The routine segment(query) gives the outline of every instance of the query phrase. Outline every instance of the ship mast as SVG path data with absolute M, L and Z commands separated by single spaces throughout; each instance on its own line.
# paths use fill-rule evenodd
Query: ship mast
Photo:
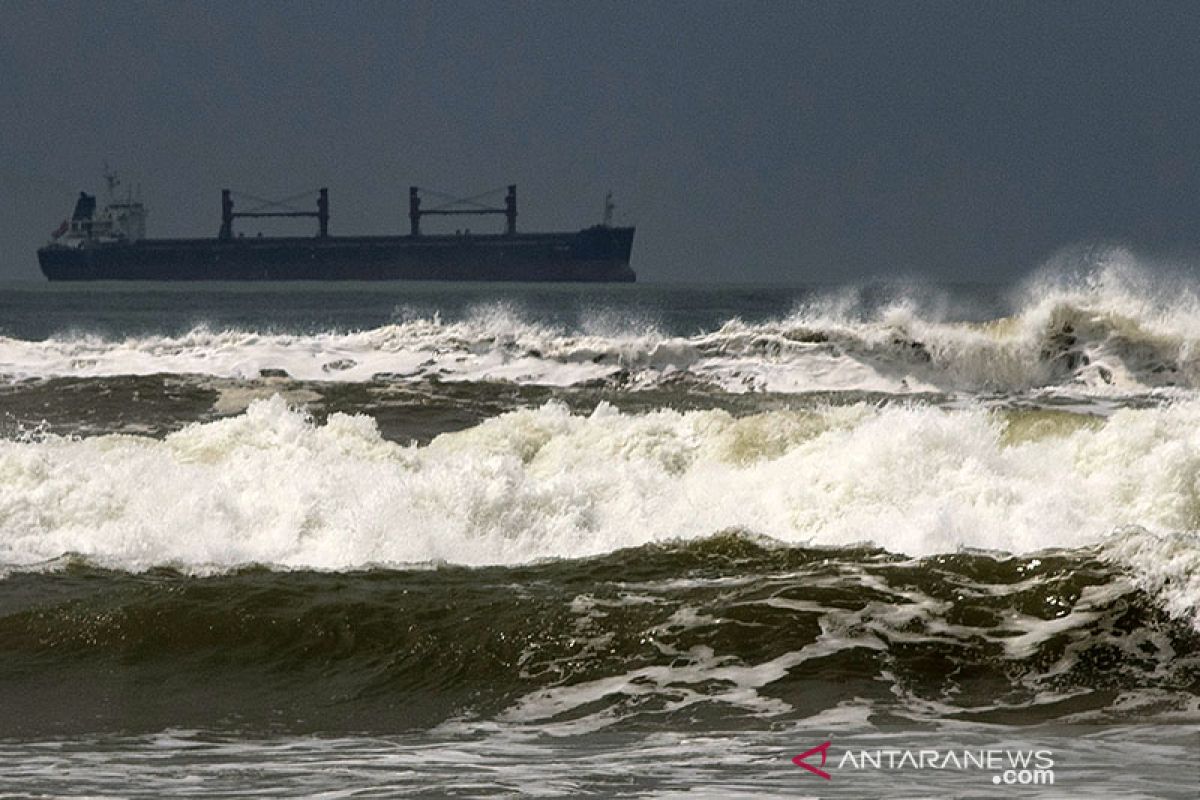
M 120 179 L 117 173 L 111 170 L 106 160 L 104 167 L 103 177 L 107 185 L 108 201 L 110 205 L 117 204 L 116 189 L 120 184 Z

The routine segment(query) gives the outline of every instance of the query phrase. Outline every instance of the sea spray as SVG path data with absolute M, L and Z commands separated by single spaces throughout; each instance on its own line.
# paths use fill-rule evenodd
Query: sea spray
M 874 391 L 901 394 L 929 392 L 1016 393 L 1047 391 L 1088 396 L 1121 397 L 1159 391 L 1189 391 L 1200 388 L 1200 302 L 1186 286 L 1167 292 L 1132 266 L 1117 264 L 1073 282 L 1033 280 L 1009 314 L 987 317 L 954 315 L 945 303 L 920 302 L 901 293 L 886 302 L 866 303 L 854 292 L 805 299 L 787 316 L 750 322 L 733 317 L 712 328 L 685 334 L 666 332 L 659 324 L 601 309 L 584 314 L 576 325 L 543 321 L 502 301 L 471 306 L 460 319 L 407 311 L 390 324 L 363 330 L 284 333 L 253 329 L 196 327 L 180 335 L 151 334 L 116 339 L 93 334 L 58 334 L 39 341 L 0 336 L 0 375 L 10 379 L 172 374 L 248 379 L 277 375 L 311 381 L 472 381 L 561 386 L 597 384 L 636 390 L 686 382 L 728 392 Z
M 161 440 L 136 436 L 101 436 L 81 440 L 52 436 L 0 442 L 0 562 L 27 569 L 71 553 L 108 568 L 139 571 L 165 565 L 200 573 L 260 564 L 276 568 L 338 570 L 419 563 L 498 564 L 588 557 L 655 542 L 691 540 L 734 529 L 792 545 L 846 546 L 867 542 L 897 554 L 930 555 L 970 548 L 1013 553 L 1094 546 L 1131 524 L 1157 536 L 1196 531 L 1200 517 L 1200 402 L 1118 411 L 1105 419 L 1018 411 L 858 405 L 735 416 L 723 411 L 623 413 L 603 403 L 589 414 L 575 414 L 559 403 L 506 413 L 420 447 L 384 441 L 370 417 L 334 414 L 322 425 L 277 397 L 253 402 L 242 415 L 192 425 Z M 1147 575 L 1154 562 L 1141 556 L 1126 560 Z M 1189 558 L 1196 550 L 1184 541 L 1173 558 Z

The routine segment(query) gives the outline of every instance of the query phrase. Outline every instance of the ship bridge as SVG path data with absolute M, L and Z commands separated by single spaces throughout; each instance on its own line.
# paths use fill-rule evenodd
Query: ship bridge
M 97 198 L 81 191 L 70 219 L 64 222 L 52 235 L 52 239 L 60 244 L 82 246 L 88 243 L 113 242 L 134 242 L 145 238 L 147 212 L 141 201 L 135 197 L 132 187 L 128 188 L 124 197 L 119 196 L 117 190 L 122 183 L 114 173 L 106 173 L 105 177 L 108 188 L 108 201 L 103 209 L 97 213 Z

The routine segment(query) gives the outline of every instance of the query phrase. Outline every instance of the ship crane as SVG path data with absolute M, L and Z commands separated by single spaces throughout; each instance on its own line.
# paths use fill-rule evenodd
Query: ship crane
M 289 204 L 295 201 L 312 195 L 313 191 L 309 190 L 278 200 L 269 200 L 245 193 L 222 188 L 222 222 L 218 239 L 227 240 L 233 239 L 233 221 L 238 218 L 316 218 L 318 222 L 318 238 L 328 238 L 329 206 L 328 189 L 323 187 L 317 190 L 317 210 L 313 212 L 300 210 Z M 260 204 L 247 211 L 234 211 L 234 195 Z
M 516 234 L 517 202 L 516 184 L 508 186 L 503 208 L 484 205 L 478 200 L 498 193 L 501 189 L 495 189 L 469 198 L 458 198 L 436 191 L 415 186 L 410 186 L 410 236 L 415 237 L 421 236 L 420 219 L 424 216 L 500 215 L 506 216 L 506 235 Z M 423 209 L 420 194 L 423 191 L 447 200 L 443 205 L 430 209 Z M 470 208 L 456 208 L 464 205 L 474 207 Z

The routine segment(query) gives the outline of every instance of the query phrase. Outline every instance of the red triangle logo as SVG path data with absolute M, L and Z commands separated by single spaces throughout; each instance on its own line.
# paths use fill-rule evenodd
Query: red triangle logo
M 792 762 L 796 765 L 805 769 L 821 777 L 826 780 L 831 780 L 831 775 L 827 772 L 806 762 L 805 759 L 820 753 L 820 766 L 824 767 L 826 763 L 828 749 L 831 745 L 830 740 L 825 742 L 803 753 L 793 757 Z

